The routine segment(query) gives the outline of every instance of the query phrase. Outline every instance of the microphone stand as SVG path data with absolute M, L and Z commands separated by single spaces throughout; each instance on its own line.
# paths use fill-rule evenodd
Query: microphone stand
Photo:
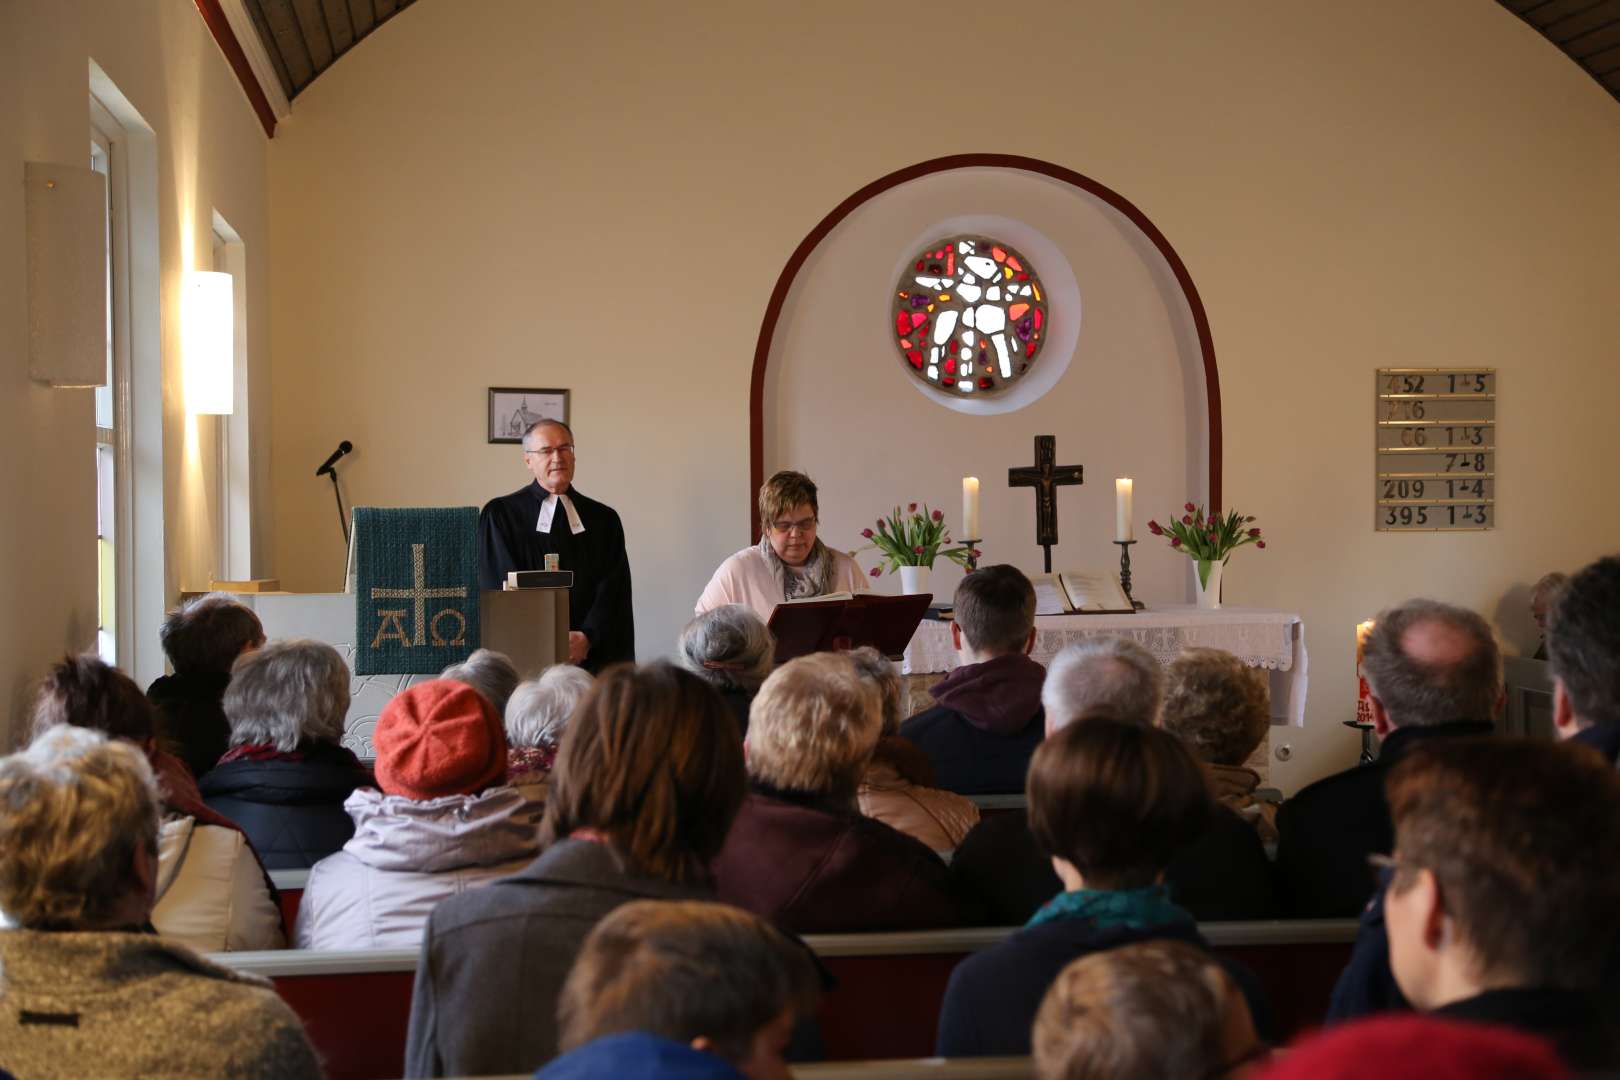
M 340 521 L 340 527 L 344 538 L 345 548 L 349 545 L 350 535 L 348 521 L 345 513 L 335 466 L 325 469 L 332 483 Z

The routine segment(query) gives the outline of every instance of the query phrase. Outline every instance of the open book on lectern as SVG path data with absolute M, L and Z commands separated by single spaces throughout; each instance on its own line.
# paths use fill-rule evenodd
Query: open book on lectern
M 777 642 L 775 660 L 779 664 L 796 657 L 822 651 L 871 645 L 890 659 L 900 659 L 932 601 L 932 594 L 890 595 L 865 592 L 854 594 L 843 593 L 786 602 L 775 607 L 767 623 Z

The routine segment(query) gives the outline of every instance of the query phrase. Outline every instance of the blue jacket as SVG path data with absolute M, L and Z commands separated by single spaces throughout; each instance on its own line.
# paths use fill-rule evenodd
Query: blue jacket
M 1184 941 L 1208 949 L 1207 943 L 1193 926 L 1173 924 L 1142 929 L 1113 928 L 1101 929 L 1085 919 L 1057 919 L 1023 929 L 997 945 L 964 959 L 952 972 L 941 1009 L 934 1053 L 944 1057 L 1025 1056 L 1031 1054 L 1031 1027 L 1047 989 L 1068 963 L 1087 955 L 1138 942 L 1165 939 Z M 1218 958 L 1247 998 L 1258 1034 L 1270 1040 L 1276 1033 L 1269 1005 L 1256 977 L 1243 966 Z
M 532 1080 L 617 1080 L 634 1077 L 644 1080 L 744 1080 L 743 1074 L 722 1058 L 676 1041 L 645 1033 L 627 1033 L 602 1037 L 562 1055 L 537 1071 Z
M 1334 987 L 1325 1023 L 1331 1025 L 1386 1011 L 1410 1011 L 1411 1007 L 1400 991 L 1391 971 L 1388 954 L 1388 937 L 1383 908 L 1387 880 L 1381 886 L 1362 914 L 1351 956 Z

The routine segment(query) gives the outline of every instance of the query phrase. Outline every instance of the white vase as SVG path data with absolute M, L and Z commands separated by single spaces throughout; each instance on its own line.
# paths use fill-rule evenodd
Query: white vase
M 1198 609 L 1212 610 L 1221 608 L 1221 584 L 1224 562 L 1193 560 L 1194 578 Z
M 902 565 L 899 569 L 901 580 L 901 590 L 903 594 L 914 595 L 928 592 L 931 567 Z

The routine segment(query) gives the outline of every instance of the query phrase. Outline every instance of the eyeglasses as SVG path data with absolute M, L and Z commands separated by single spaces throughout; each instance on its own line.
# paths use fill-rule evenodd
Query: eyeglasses
M 777 521 L 770 524 L 772 530 L 783 535 L 794 533 L 805 535 L 813 531 L 817 524 L 816 518 L 812 517 L 793 521 Z
M 523 455 L 538 455 L 543 457 L 562 456 L 573 456 L 575 449 L 575 444 L 567 443 L 554 446 L 546 446 L 533 449 L 523 449 Z
M 1416 869 L 1416 864 L 1395 855 L 1388 855 L 1376 853 L 1366 855 L 1367 863 L 1379 874 L 1381 878 L 1392 877 L 1403 869 Z

